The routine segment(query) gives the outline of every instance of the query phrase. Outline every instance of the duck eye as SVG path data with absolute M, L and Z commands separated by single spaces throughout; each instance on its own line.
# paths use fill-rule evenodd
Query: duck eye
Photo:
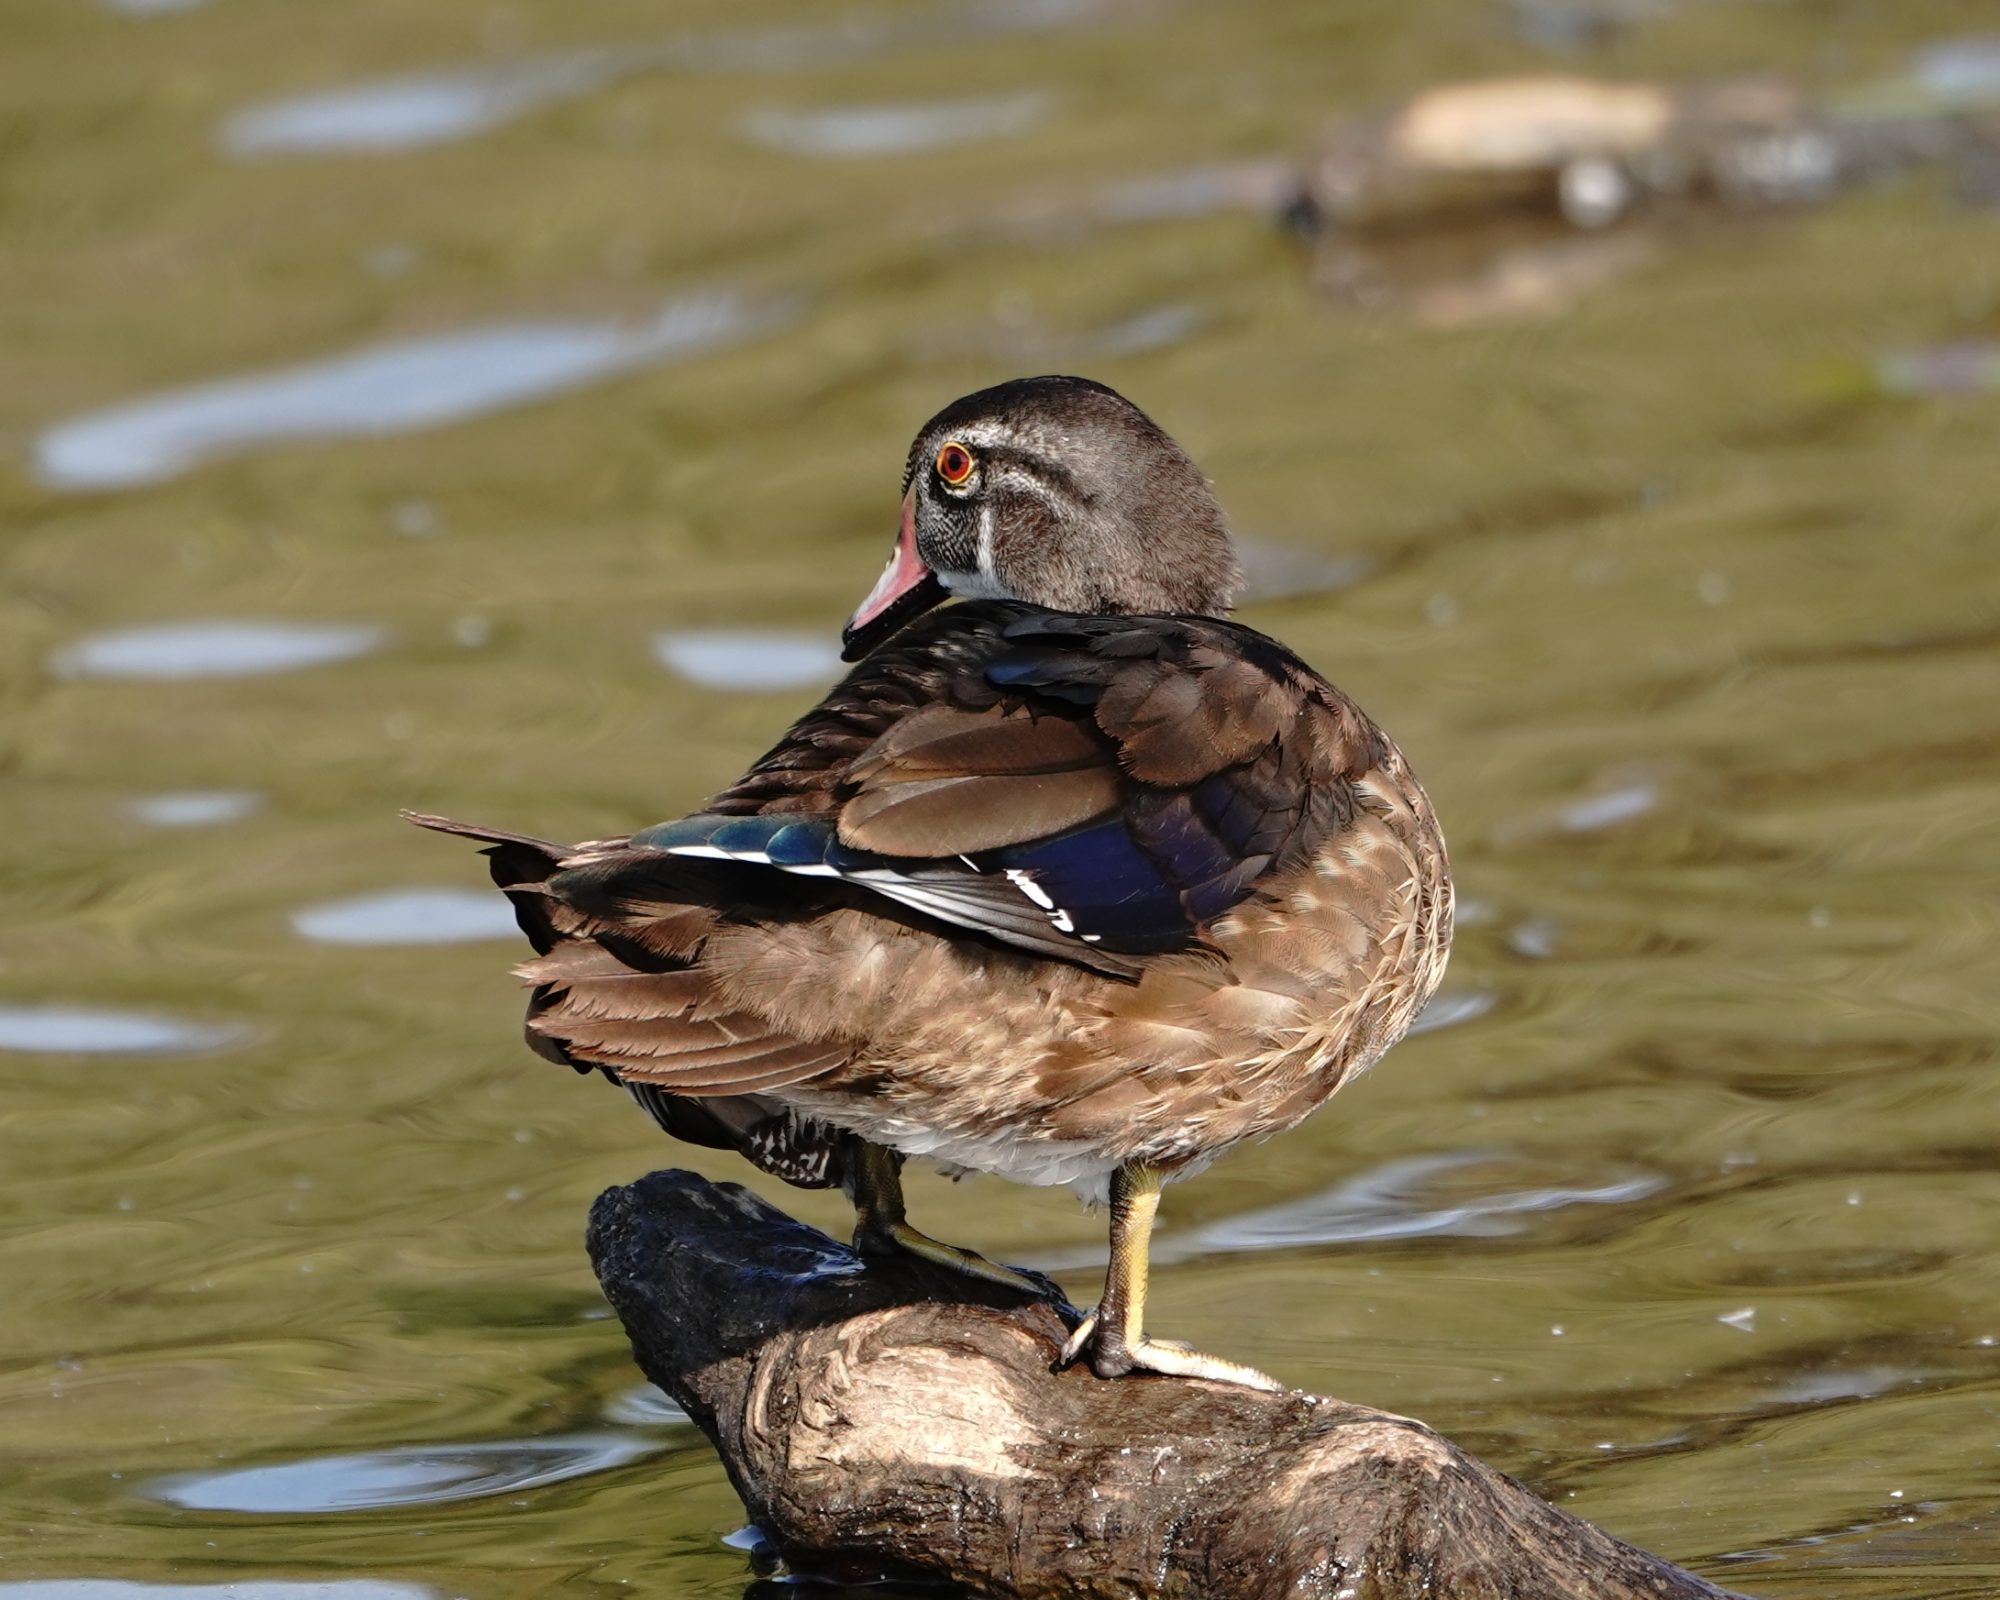
M 962 487 L 971 478 L 974 468 L 974 459 L 966 447 L 955 441 L 944 444 L 939 450 L 935 460 L 935 467 L 939 476 L 949 487 Z

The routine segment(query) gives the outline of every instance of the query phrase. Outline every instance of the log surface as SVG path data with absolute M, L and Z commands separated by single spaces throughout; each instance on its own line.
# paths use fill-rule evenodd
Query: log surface
M 947 1583 L 1020 1600 L 1186 1596 L 1209 1600 L 1415 1600 L 1628 1600 L 1714 1600 L 1728 1593 L 1555 1508 L 1414 1420 L 1304 1393 L 1275 1394 L 1159 1376 L 1103 1381 L 1080 1368 L 1054 1374 L 1050 1365 L 1076 1313 L 1052 1286 L 1043 1302 L 914 1260 L 862 1258 L 740 1188 L 672 1170 L 605 1192 L 592 1210 L 588 1246 L 605 1293 L 626 1327 L 640 1367 L 708 1433 L 752 1518 L 788 1563 L 815 1572 Z

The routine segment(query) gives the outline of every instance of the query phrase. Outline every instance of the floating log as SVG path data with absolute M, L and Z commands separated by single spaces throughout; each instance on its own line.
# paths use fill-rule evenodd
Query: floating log
M 1041 1301 L 912 1259 L 864 1259 L 739 1187 L 669 1170 L 601 1195 L 588 1233 L 593 1265 L 647 1376 L 676 1399 L 713 1442 L 753 1521 L 792 1568 L 841 1579 L 944 1583 L 1017 1600 L 1125 1600 L 1154 1595 L 1219 1600 L 1569 1600 L 1726 1600 L 1728 1592 L 1557 1509 L 1415 1420 L 1328 1398 L 1150 1376 L 1103 1381 L 1081 1368 L 1050 1370 L 1075 1313 L 1052 1282 Z

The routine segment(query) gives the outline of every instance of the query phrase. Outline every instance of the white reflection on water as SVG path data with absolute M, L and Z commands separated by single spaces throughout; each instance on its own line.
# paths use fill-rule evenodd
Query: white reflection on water
M 1408 1030 L 1411 1035 L 1432 1031 L 1474 1020 L 1492 1010 L 1496 1002 L 1496 995 L 1483 991 L 1462 991 L 1439 994 L 1428 1003 Z
M 1127 357 L 1167 348 L 1187 340 L 1209 323 L 1208 314 L 1196 305 L 1176 302 L 1142 308 L 1094 328 L 1067 331 L 1048 328 L 1029 317 L 1009 315 L 997 325 L 967 327 L 963 322 L 915 329 L 907 342 L 914 355 L 926 360 L 972 354 L 1025 368 L 1068 369 L 1086 361 Z
M 1929 1374 L 1919 1369 L 1887 1365 L 1797 1371 L 1777 1378 L 1763 1391 L 1767 1404 L 1780 1407 L 1819 1405 L 1846 1400 L 1871 1398 L 1893 1389 L 1922 1383 Z
M 1117 16 L 1132 17 L 1150 8 L 1127 0 L 972 0 L 894 13 L 852 15 L 828 22 L 727 31 L 688 39 L 680 45 L 677 61 L 688 68 L 719 72 L 797 70 L 868 59 L 899 49 L 932 46 L 960 47 L 980 39 L 1039 33 L 1086 25 Z
M 660 61 L 659 50 L 585 50 L 366 81 L 263 103 L 234 114 L 222 127 L 218 141 L 228 154 L 248 158 L 315 152 L 392 151 L 445 142 L 477 134 L 540 107 L 589 94 Z
M 1371 563 L 1357 556 L 1330 556 L 1319 551 L 1266 538 L 1238 535 L 1235 541 L 1246 579 L 1243 599 L 1247 603 L 1323 593 L 1352 586 L 1371 571 Z
M 1565 805 L 1557 815 L 1562 828 L 1574 832 L 1596 831 L 1645 815 L 1658 805 L 1661 795 L 1656 785 L 1640 783 L 1592 795 Z
M 51 653 L 47 667 L 58 678 L 177 680 L 245 676 L 287 671 L 351 659 L 378 649 L 388 639 L 387 629 L 372 625 L 307 624 L 275 621 L 203 620 L 142 626 L 93 634 Z
M 1146 308 L 1090 331 L 1075 343 L 1076 352 L 1093 359 L 1128 357 L 1164 349 L 1185 341 L 1206 326 L 1209 316 L 1200 307 L 1183 302 Z
M 159 1014 L 91 1006 L 48 1004 L 20 1005 L 0 1004 L 0 1050 L 40 1053 L 93 1054 L 177 1054 L 219 1049 L 241 1037 L 243 1030 L 235 1025 L 193 1022 Z
M 125 809 L 136 820 L 154 826 L 175 828 L 213 826 L 244 819 L 261 809 L 265 799 L 259 792 L 251 790 L 189 790 L 164 792 L 140 797 L 130 802 Z
M 429 1600 L 438 1592 L 419 1584 L 371 1579 L 347 1579 L 319 1582 L 241 1577 L 224 1583 L 162 1583 L 133 1580 L 72 1578 L 0 1581 L 0 1600 Z
M 840 158 L 875 156 L 950 147 L 1023 133 L 1045 117 L 1051 99 L 1038 91 L 977 98 L 828 107 L 808 111 L 769 107 L 751 111 L 743 118 L 743 130 L 757 143 L 792 154 Z
M 662 1390 L 652 1383 L 643 1383 L 616 1396 L 605 1406 L 605 1420 L 621 1425 L 646 1427 L 690 1424 L 691 1420 L 685 1411 Z
M 1237 1214 L 1196 1229 L 1165 1235 L 1152 1245 L 1151 1260 L 1162 1265 L 1206 1256 L 1326 1245 L 1437 1237 L 1492 1238 L 1524 1233 L 1530 1217 L 1582 1205 L 1622 1205 L 1646 1198 L 1668 1187 L 1665 1176 L 1635 1168 L 1551 1177 L 1545 1164 L 1510 1151 L 1454 1150 L 1386 1161 L 1320 1193 Z M 1102 1265 L 1102 1248 L 1086 1246 L 1034 1257 L 1034 1265 L 1052 1273 Z M 1467 1171 L 1481 1171 L 1477 1179 L 1455 1177 Z
M 519 929 L 510 903 L 498 892 L 456 887 L 417 887 L 374 892 L 312 906 L 294 913 L 290 919 L 297 934 L 316 942 L 346 945 L 406 945 L 456 943 L 519 938 Z
M 1933 345 L 1889 351 L 1877 360 L 1876 379 L 1886 392 L 1899 396 L 1967 395 L 2000 392 L 2000 341 L 1966 338 Z
M 656 658 L 665 666 L 695 684 L 739 692 L 826 684 L 842 670 L 838 646 L 830 639 L 788 629 L 678 629 L 660 633 L 653 639 Z
M 1269 215 L 1277 212 L 1296 192 L 1298 179 L 1296 163 L 1279 157 L 1228 163 L 1214 163 L 1153 176 L 1116 182 L 1098 190 L 1091 208 L 1096 222 L 1119 225 L 1211 216 L 1237 212 Z
M 1937 100 L 1956 106 L 1989 106 L 2000 102 L 2000 35 L 1977 35 L 1936 42 L 1921 49 L 1914 58 L 1912 76 L 1922 89 Z
M 718 72 L 793 70 L 858 60 L 928 44 L 963 44 L 975 38 L 1041 32 L 1085 24 L 1123 8 L 1111 0 L 985 0 L 896 14 L 850 17 L 822 23 L 738 30 L 470 64 L 341 85 L 253 105 L 227 118 L 217 136 L 224 151 L 241 158 L 344 152 L 380 152 L 422 147 L 477 135 L 539 109 L 591 95 L 625 78 L 666 69 Z M 868 124 L 850 121 L 834 137 L 867 139 Z M 178 0 L 123 0 L 128 9 L 160 9 Z M 893 124 L 876 122 L 873 138 L 893 137 Z M 819 152 L 857 155 L 861 149 Z
M 662 1449 L 658 1441 L 626 1434 L 578 1433 L 531 1439 L 397 1447 L 370 1452 L 310 1458 L 276 1465 L 180 1475 L 153 1484 L 151 1494 L 167 1503 L 195 1510 L 274 1514 L 310 1514 L 417 1504 L 435 1504 L 527 1489 L 625 1465 Z
M 1624 1205 L 1662 1191 L 1668 1181 L 1659 1174 L 1634 1169 L 1598 1176 L 1523 1182 L 1536 1169 L 1520 1157 L 1496 1151 L 1459 1150 L 1399 1159 L 1384 1163 L 1319 1194 L 1244 1213 L 1165 1240 L 1152 1253 L 1156 1261 L 1183 1260 L 1198 1256 L 1322 1244 L 1436 1237 L 1500 1237 L 1525 1231 L 1526 1217 L 1579 1205 Z M 1493 1180 L 1473 1193 L 1433 1194 L 1439 1180 L 1469 1168 L 1498 1167 Z
M 1537 916 L 1524 919 L 1508 930 L 1505 936 L 1508 947 L 1523 958 L 1534 960 L 1547 960 L 1555 954 L 1561 942 L 1561 926 L 1553 918 Z
M 167 479 L 205 459 L 278 440 L 383 434 L 432 427 L 498 410 L 719 345 L 769 334 L 797 319 L 801 304 L 795 297 L 754 299 L 719 291 L 676 298 L 644 321 L 554 321 L 499 324 L 432 336 L 385 342 L 316 361 L 168 391 L 94 412 L 45 430 L 34 446 L 36 471 L 46 485 L 71 490 L 127 488 Z

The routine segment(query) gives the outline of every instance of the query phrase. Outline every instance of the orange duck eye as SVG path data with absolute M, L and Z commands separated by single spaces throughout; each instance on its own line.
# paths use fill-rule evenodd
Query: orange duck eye
M 972 455 L 964 445 L 954 441 L 943 445 L 936 456 L 935 467 L 940 478 L 951 487 L 962 487 L 972 476 L 975 464 Z

